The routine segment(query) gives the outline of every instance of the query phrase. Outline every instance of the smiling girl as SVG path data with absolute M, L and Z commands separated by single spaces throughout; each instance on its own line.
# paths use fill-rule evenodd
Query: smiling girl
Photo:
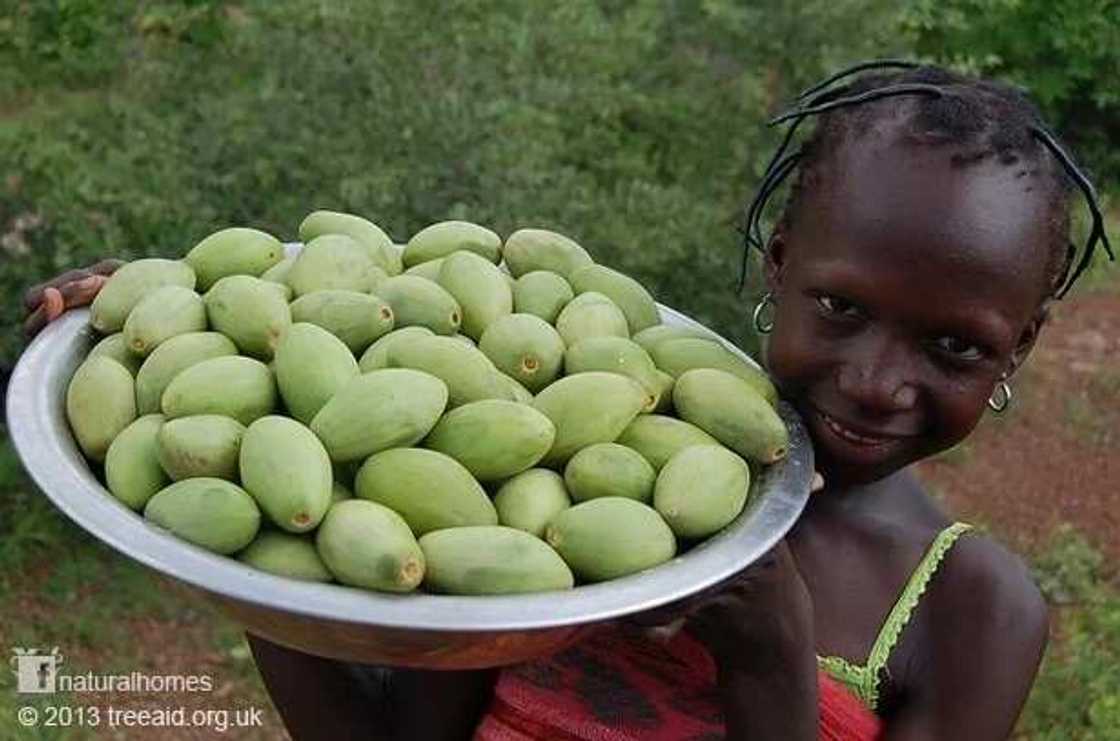
M 259 668 L 294 738 L 493 739 L 892 739 L 1001 739 L 1010 734 L 1035 677 L 1048 635 L 1047 606 L 1019 558 L 944 513 L 909 471 L 910 464 L 960 443 L 988 410 L 1001 410 L 1011 402 L 1011 380 L 1037 340 L 1051 301 L 1062 296 L 1085 266 L 1103 230 L 1092 189 L 1019 89 L 923 66 L 886 62 L 852 68 L 803 95 L 786 119 L 794 123 L 747 214 L 746 242 L 762 250 L 768 292 L 753 315 L 757 329 L 767 335 L 764 366 L 809 428 L 825 488 L 812 497 L 800 521 L 768 556 L 729 581 L 682 604 L 604 628 L 561 654 L 500 671 L 432 672 L 375 669 L 307 656 L 249 636 Z M 1071 201 L 1077 186 L 1085 192 L 1094 214 L 1094 230 L 1079 260 L 1069 242 Z M 766 200 L 795 169 L 795 183 L 772 235 L 763 241 L 757 222 Z M 682 616 L 685 629 L 657 640 L 641 627 Z M 815 133 L 790 154 L 793 129 L 818 113 Z M 57 298 L 32 295 L 29 308 L 63 301 L 65 286 Z M 846 80 L 870 66 L 890 69 Z

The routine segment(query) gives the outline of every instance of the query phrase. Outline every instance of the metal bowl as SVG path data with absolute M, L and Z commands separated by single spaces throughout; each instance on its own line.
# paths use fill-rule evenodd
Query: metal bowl
M 590 626 L 679 600 L 734 574 L 767 552 L 793 525 L 807 501 L 813 469 L 813 452 L 800 420 L 787 404 L 780 411 L 791 432 L 788 458 L 763 470 L 741 515 L 721 533 L 663 565 L 630 576 L 567 591 L 508 596 L 474 597 L 381 594 L 332 584 L 307 583 L 270 575 L 187 543 L 148 521 L 116 500 L 100 483 L 74 441 L 65 416 L 65 394 L 70 378 L 96 339 L 85 310 L 71 312 L 48 327 L 24 353 L 10 379 L 7 402 L 9 434 L 26 468 L 41 490 L 73 521 L 116 550 L 160 572 L 202 590 L 255 635 L 307 653 L 364 663 L 438 669 L 484 668 L 520 662 L 556 651 L 574 641 Z M 709 331 L 674 310 L 659 306 L 664 322 Z M 729 349 L 746 358 L 736 347 L 722 340 Z

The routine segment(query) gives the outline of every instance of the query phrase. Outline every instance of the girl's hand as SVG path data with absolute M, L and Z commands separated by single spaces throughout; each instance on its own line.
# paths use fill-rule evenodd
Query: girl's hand
M 124 264 L 124 260 L 114 259 L 106 259 L 83 269 L 70 270 L 50 280 L 29 289 L 25 295 L 24 302 L 28 315 L 24 323 L 24 331 L 28 338 L 34 337 L 44 327 L 67 310 L 91 303 L 111 274 Z

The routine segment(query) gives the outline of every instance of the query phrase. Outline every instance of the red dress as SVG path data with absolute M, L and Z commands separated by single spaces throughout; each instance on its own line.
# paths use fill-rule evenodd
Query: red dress
M 682 630 L 666 643 L 655 642 L 638 633 L 609 626 L 556 655 L 502 670 L 491 707 L 475 732 L 475 741 L 716 741 L 725 737 L 714 662 L 703 646 Z M 827 741 L 870 741 L 880 737 L 882 723 L 854 694 L 822 672 L 819 677 L 820 739 Z

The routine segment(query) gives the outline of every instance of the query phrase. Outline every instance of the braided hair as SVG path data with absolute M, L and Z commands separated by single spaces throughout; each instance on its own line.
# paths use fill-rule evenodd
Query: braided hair
M 792 109 L 772 120 L 769 125 L 790 122 L 786 136 L 770 161 L 760 187 L 745 213 L 743 258 L 739 287 L 744 285 L 750 248 L 765 251 L 760 222 L 766 203 L 792 170 L 799 170 L 777 224 L 778 231 L 791 227 L 805 194 L 818 184 L 831 155 L 870 132 L 883 120 L 901 121 L 900 135 L 905 142 L 918 146 L 950 146 L 952 167 L 964 168 L 991 158 L 1003 165 L 1020 167 L 1016 175 L 1041 178 L 1051 194 L 1047 219 L 1051 257 L 1047 275 L 1052 276 L 1050 298 L 1062 298 L 1090 263 L 1098 240 L 1114 260 L 1094 187 L 1042 121 L 1039 112 L 1024 90 L 1001 82 L 971 78 L 937 67 L 896 60 L 874 60 L 846 69 L 801 93 Z M 1076 186 L 1085 194 L 1094 221 L 1080 260 L 1074 265 L 1077 249 L 1069 240 L 1071 197 Z M 794 152 L 786 153 L 800 124 L 814 114 L 820 117 L 815 131 Z M 862 70 L 896 68 L 902 71 L 872 72 L 840 86 L 836 83 Z

